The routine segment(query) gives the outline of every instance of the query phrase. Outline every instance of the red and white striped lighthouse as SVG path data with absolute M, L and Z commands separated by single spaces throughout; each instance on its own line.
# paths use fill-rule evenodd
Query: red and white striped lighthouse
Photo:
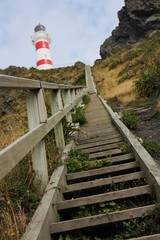
M 37 69 L 41 70 L 44 69 L 49 69 L 53 68 L 53 63 L 51 57 L 49 46 L 50 42 L 51 44 L 51 39 L 47 32 L 46 33 L 46 28 L 42 25 L 40 24 L 36 26 L 34 30 L 35 30 L 35 34 L 32 37 L 32 42 L 35 47 L 36 51 L 36 65 Z

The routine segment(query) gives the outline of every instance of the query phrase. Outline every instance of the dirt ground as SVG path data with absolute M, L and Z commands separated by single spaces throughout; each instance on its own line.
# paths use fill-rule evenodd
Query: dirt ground
M 143 139 L 152 140 L 158 143 L 160 147 L 160 118 L 153 115 L 153 113 L 152 109 L 147 109 L 149 110 L 139 114 L 140 118 L 140 123 L 139 121 L 138 128 L 133 133 L 138 137 L 142 138 Z M 160 165 L 160 154 L 155 154 L 157 155 L 152 155 L 152 156 Z
M 147 140 L 152 140 L 158 143 L 160 148 L 160 116 L 155 116 L 155 106 L 156 102 L 155 102 L 149 107 L 129 108 L 124 108 L 116 103 L 117 111 L 120 115 L 122 115 L 122 111 L 127 111 L 134 114 L 138 115 L 140 120 L 139 121 L 138 126 L 136 130 L 132 131 L 133 134 L 139 138 Z M 152 155 L 153 159 L 160 165 L 160 153 L 158 154 Z

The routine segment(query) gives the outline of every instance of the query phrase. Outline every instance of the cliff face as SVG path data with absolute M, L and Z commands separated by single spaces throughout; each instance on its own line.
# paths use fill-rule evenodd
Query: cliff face
M 119 22 L 119 26 L 114 30 L 112 32 L 112 36 L 107 39 L 103 43 L 100 48 L 100 54 L 102 58 L 102 59 L 106 58 L 116 51 L 120 48 L 121 48 L 128 45 L 132 45 L 138 42 L 142 41 L 149 36 L 156 30 L 160 29 L 160 0 L 125 0 L 125 5 L 118 13 Z

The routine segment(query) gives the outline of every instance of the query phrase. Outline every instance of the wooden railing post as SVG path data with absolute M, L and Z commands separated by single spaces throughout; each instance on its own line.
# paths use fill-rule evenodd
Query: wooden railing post
M 41 89 L 37 90 L 31 90 L 30 92 L 30 96 L 29 96 L 27 108 L 28 112 L 28 116 L 29 130 L 33 129 L 41 123 L 43 123 L 47 121 L 47 115 L 46 108 L 43 95 L 43 91 L 44 90 Z M 46 157 L 45 144 L 44 140 L 41 140 L 33 149 L 32 153 L 32 157 L 33 171 L 34 169 L 36 175 L 35 178 L 35 184 L 39 185 L 40 183 L 40 189 L 43 193 L 47 185 L 48 181 L 48 170 Z
M 81 94 L 81 89 L 79 88 L 77 89 L 76 90 L 76 95 L 80 96 Z M 82 99 L 78 102 L 77 107 L 81 107 L 81 106 L 83 103 Z
M 52 90 L 51 95 L 51 110 L 53 115 L 59 111 L 61 111 L 63 109 L 63 105 L 62 100 L 60 89 L 58 90 Z M 62 150 L 64 149 L 65 145 L 64 135 L 63 130 L 62 121 L 60 121 L 54 128 L 55 134 L 56 144 L 59 149 Z
M 71 92 L 71 101 L 73 102 L 75 99 L 75 89 L 72 89 Z
M 70 89 L 66 89 L 68 90 L 63 90 L 63 97 L 64 107 L 71 103 L 72 102 Z M 72 123 L 72 119 L 71 112 L 69 112 L 66 116 L 66 120 L 68 123 Z

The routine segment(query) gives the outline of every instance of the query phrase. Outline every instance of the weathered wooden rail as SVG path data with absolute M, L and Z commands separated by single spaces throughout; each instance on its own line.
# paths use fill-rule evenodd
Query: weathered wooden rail
M 103 99 L 96 94 L 96 90 L 89 66 L 86 66 L 86 73 L 87 87 L 91 100 L 86 110 L 86 115 L 88 123 L 83 127 L 77 139 L 77 143 L 68 145 L 65 149 L 66 152 L 69 148 L 79 149 L 85 153 L 89 154 L 91 161 L 101 161 L 102 158 L 108 161 L 108 157 L 111 162 L 111 166 L 99 168 L 91 170 L 74 173 L 68 173 L 66 164 L 60 166 L 54 171 L 41 202 L 31 222 L 21 240 L 47 240 L 52 239 L 56 240 L 63 239 L 84 239 L 80 237 L 80 233 L 85 235 L 91 239 L 111 239 L 114 234 L 116 224 L 135 219 L 141 219 L 146 213 L 150 214 L 150 212 L 156 209 L 157 205 L 160 201 L 160 171 L 158 166 L 152 158 L 133 135 L 120 120 L 117 114 L 113 112 Z M 108 213 L 100 213 L 85 217 L 73 218 L 72 214 L 76 212 L 79 208 L 88 207 L 97 204 L 108 203 L 111 201 L 120 204 L 120 208 Z M 133 240 L 156 240 L 160 239 L 160 232 L 157 233 L 131 239 Z M 128 143 L 131 148 L 131 153 L 126 153 L 119 147 L 124 141 Z M 124 203 L 128 203 L 127 208 L 123 208 Z M 54 128 L 58 122 L 54 120 Z M 64 117 L 70 111 L 65 111 Z M 57 96 L 60 90 L 56 90 Z M 138 207 L 136 204 L 138 199 Z
M 44 138 L 50 131 L 54 128 L 57 147 L 62 150 L 65 146 L 65 142 L 63 133 L 62 122 L 62 118 L 66 117 L 67 121 L 70 122 L 72 121 L 71 116 L 71 111 L 81 100 L 83 96 L 87 92 L 87 88 L 83 86 L 75 86 L 71 85 L 57 84 L 35 80 L 26 79 L 22 78 L 3 75 L 0 75 L 0 89 L 7 89 L 24 90 L 29 90 L 29 94 L 27 106 L 28 113 L 29 131 L 0 152 L 0 180 L 6 176 L 29 152 L 32 152 L 32 156 L 33 168 L 38 177 L 41 182 L 41 187 L 43 191 L 46 187 L 48 182 L 48 172 L 46 156 Z M 46 107 L 44 99 L 44 90 L 49 90 L 51 95 L 51 99 L 50 103 L 52 115 L 51 117 L 47 118 L 47 114 Z

